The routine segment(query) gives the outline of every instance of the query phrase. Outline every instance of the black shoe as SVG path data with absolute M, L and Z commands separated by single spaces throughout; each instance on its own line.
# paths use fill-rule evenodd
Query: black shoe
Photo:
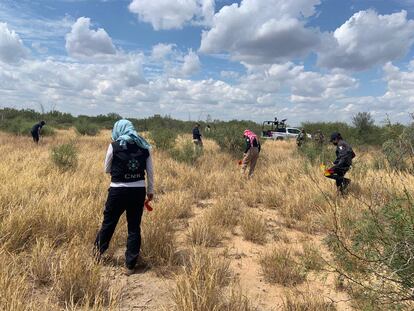
M 125 267 L 124 270 L 124 275 L 129 276 L 133 275 L 135 272 L 135 268 L 133 268 Z
M 350 186 L 351 180 L 346 178 L 345 178 L 343 183 L 341 187 L 343 192 L 344 191 L 348 188 L 349 184 Z

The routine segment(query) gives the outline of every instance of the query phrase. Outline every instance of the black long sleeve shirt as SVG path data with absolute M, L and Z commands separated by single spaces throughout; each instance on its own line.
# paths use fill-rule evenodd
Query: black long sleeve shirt
M 352 164 L 352 160 L 355 156 L 355 154 L 352 148 L 346 141 L 342 140 L 341 139 L 338 143 L 336 151 L 336 159 L 334 162 L 335 167 L 350 167 Z
M 245 153 L 249 152 L 248 151 L 252 146 L 250 139 L 247 137 L 245 140 L 246 145 L 245 148 Z M 261 149 L 261 146 L 260 141 L 259 143 L 257 139 L 254 139 L 253 142 L 253 147 L 258 147 L 260 153 Z

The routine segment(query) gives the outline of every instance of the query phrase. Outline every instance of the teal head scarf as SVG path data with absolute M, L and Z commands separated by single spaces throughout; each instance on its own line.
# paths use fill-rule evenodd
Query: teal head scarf
M 129 120 L 124 119 L 117 121 L 114 125 L 112 133 L 112 137 L 113 141 L 119 141 L 120 145 L 126 147 L 127 143 L 136 143 L 140 147 L 144 149 L 150 149 L 151 145 L 142 137 L 137 133 L 133 124 Z

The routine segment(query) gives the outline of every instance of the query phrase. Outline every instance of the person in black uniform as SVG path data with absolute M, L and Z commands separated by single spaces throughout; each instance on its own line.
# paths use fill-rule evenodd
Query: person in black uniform
M 37 144 L 39 143 L 39 141 L 41 133 L 42 127 L 47 123 L 44 121 L 40 121 L 40 122 L 34 125 L 31 130 L 31 134 L 34 142 Z
M 203 147 L 202 136 L 200 130 L 200 125 L 198 122 L 193 129 L 192 131 L 193 137 L 193 141 L 195 145 L 195 146 L 199 147 Z
M 95 241 L 95 246 L 96 254 L 98 258 L 108 249 L 110 241 L 114 232 L 119 219 L 122 214 L 126 212 L 128 227 L 127 249 L 125 253 L 126 269 L 125 273 L 129 275 L 133 274 L 139 256 L 141 244 L 141 232 L 140 227 L 145 199 L 152 200 L 154 196 L 152 159 L 150 151 L 151 147 L 145 139 L 138 135 L 130 121 L 124 119 L 115 123 L 112 134 L 112 138 L 113 142 L 109 145 L 105 161 L 105 172 L 111 174 L 111 182 L 105 207 L 103 223 Z M 147 176 L 147 184 L 144 182 Z
M 333 163 L 334 165 L 329 171 L 332 173 L 327 177 L 335 180 L 338 191 L 343 193 L 352 181 L 344 176 L 348 171 L 352 165 L 353 158 L 356 156 L 352 148 L 342 137 L 340 133 L 335 132 L 331 136 L 330 142 L 336 146 L 336 159 Z

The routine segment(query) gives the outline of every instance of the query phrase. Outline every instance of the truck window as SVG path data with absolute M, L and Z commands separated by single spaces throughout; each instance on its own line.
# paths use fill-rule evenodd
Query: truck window
M 291 134 L 299 134 L 300 132 L 300 130 L 296 129 L 288 129 L 288 132 Z
M 279 128 L 275 130 L 277 131 L 275 132 L 282 133 L 286 133 L 286 128 Z

